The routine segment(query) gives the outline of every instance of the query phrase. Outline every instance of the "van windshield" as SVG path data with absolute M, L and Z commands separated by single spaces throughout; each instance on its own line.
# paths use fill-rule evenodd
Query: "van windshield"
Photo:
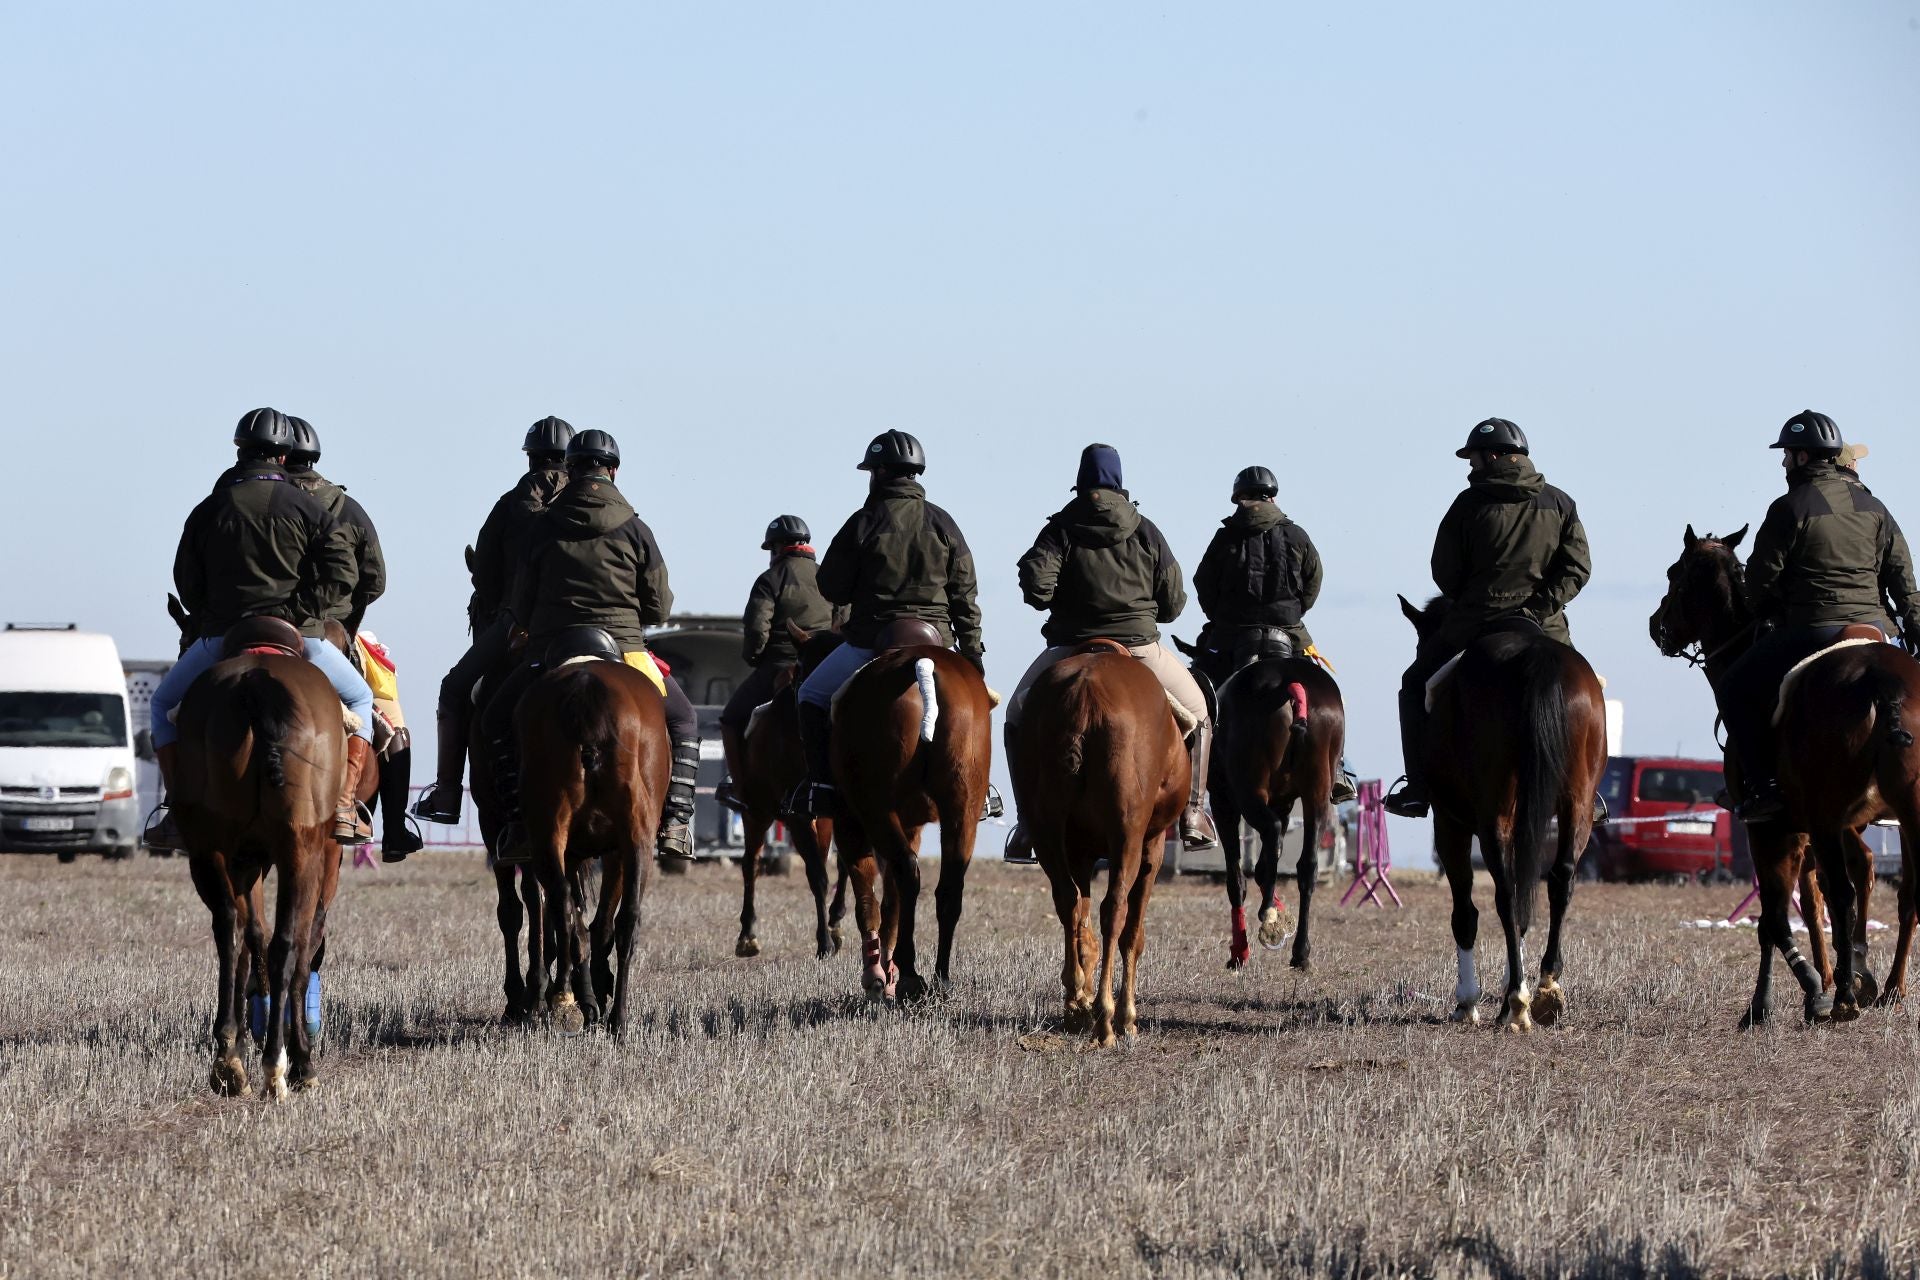
M 128 745 L 124 698 L 106 693 L 0 691 L 0 747 L 115 747 Z
M 1673 768 L 1648 768 L 1642 772 L 1639 782 L 1639 798 L 1644 801 L 1689 804 L 1708 802 L 1724 784 L 1723 773 L 1714 770 Z

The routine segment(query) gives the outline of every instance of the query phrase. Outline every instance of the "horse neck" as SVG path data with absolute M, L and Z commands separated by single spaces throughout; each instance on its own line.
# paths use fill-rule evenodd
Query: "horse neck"
M 1723 607 L 1715 607 L 1702 630 L 1701 647 L 1707 657 L 1703 664 L 1709 682 L 1714 682 L 1753 646 L 1752 617 L 1737 589 L 1730 592 L 1728 603 Z

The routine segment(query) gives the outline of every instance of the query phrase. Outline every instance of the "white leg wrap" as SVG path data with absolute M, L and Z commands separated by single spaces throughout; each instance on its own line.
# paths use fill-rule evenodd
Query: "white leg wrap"
M 1473 950 L 1469 948 L 1457 948 L 1457 957 L 1458 979 L 1456 989 L 1456 1004 L 1465 1005 L 1475 1002 L 1480 998 L 1481 990 L 1477 977 Z

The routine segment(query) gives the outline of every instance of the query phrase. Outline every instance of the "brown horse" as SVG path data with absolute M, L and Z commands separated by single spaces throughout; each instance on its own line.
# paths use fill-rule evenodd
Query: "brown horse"
M 862 985 L 871 995 L 916 1000 L 925 997 L 929 987 L 919 970 L 914 926 L 921 883 L 918 850 L 924 825 L 939 822 L 942 862 L 935 892 L 938 929 L 936 977 L 949 980 L 952 944 L 961 913 L 965 878 L 988 788 L 992 697 L 974 665 L 937 644 L 911 643 L 889 647 L 883 634 L 880 653 L 846 683 L 834 700 L 831 751 L 837 797 L 835 839 L 843 871 L 851 877 L 855 916 L 862 933 Z M 837 635 L 792 629 L 800 650 L 797 683 L 841 642 Z M 884 875 L 884 906 L 876 891 Z
M 537 1009 L 544 994 L 557 1026 L 570 1033 L 604 1017 L 609 1031 L 618 1034 L 624 1023 L 633 943 L 672 764 L 662 695 L 647 677 L 621 662 L 597 659 L 558 666 L 530 684 L 514 712 L 521 759 L 520 801 L 538 879 L 538 894 L 523 893 L 529 913 L 525 1004 Z M 602 859 L 599 902 L 588 937 L 581 864 L 594 856 Z M 550 990 L 545 959 L 547 913 L 554 914 L 556 940 Z M 609 961 L 617 953 L 617 974 Z
M 762 855 L 784 799 L 806 774 L 794 687 L 790 680 L 782 684 L 772 700 L 756 713 L 744 737 L 741 776 L 735 782 L 735 793 L 744 808 L 743 898 L 736 956 L 758 956 L 761 947 L 755 933 L 755 893 Z M 792 825 L 788 830 L 795 850 L 802 859 L 816 906 L 816 954 L 822 958 L 839 951 L 848 875 L 841 870 L 828 908 L 826 854 L 832 846 L 833 823 L 824 818 Z
M 1520 1033 L 1556 1021 L 1563 1008 L 1562 935 L 1576 861 L 1592 834 L 1592 800 L 1606 763 L 1605 712 L 1602 689 L 1588 662 L 1569 646 L 1530 628 L 1482 635 L 1437 679 L 1426 737 L 1426 758 L 1433 784 L 1436 852 L 1453 893 L 1453 928 L 1459 970 L 1454 1021 L 1477 1022 L 1480 988 L 1473 964 L 1478 914 L 1472 902 L 1472 846 L 1476 837 L 1491 878 L 1507 950 L 1507 982 L 1499 1026 Z M 1546 874 L 1551 918 L 1537 992 L 1528 992 L 1523 938 L 1530 927 L 1550 821 L 1556 820 L 1559 834 L 1557 854 Z M 1422 612 L 1400 597 L 1401 608 L 1425 641 L 1446 616 L 1447 602 L 1436 599 Z
M 211 1086 L 222 1094 L 243 1095 L 251 1090 L 238 1048 L 239 1019 L 249 966 L 266 980 L 267 1014 L 262 1048 L 267 1092 L 278 1100 L 315 1082 L 314 1049 L 305 1018 L 296 1008 L 323 959 L 327 911 L 338 885 L 342 849 L 333 839 L 334 812 L 347 766 L 340 700 L 325 677 L 301 657 L 278 652 L 228 657 L 195 682 L 178 708 L 179 746 L 172 800 L 196 888 L 211 912 L 219 968 Z M 270 944 L 265 940 L 261 884 L 268 870 L 277 873 L 274 931 Z
M 1920 870 L 1920 750 L 1902 723 L 1903 706 L 1920 702 L 1920 663 L 1891 644 L 1868 642 L 1818 656 L 1801 671 L 1785 698 L 1780 721 L 1780 779 L 1788 804 L 1787 819 L 1748 829 L 1761 896 L 1760 965 L 1755 990 L 1740 1025 L 1747 1028 L 1768 1018 L 1773 951 L 1777 948 L 1802 986 L 1808 1020 L 1856 1018 L 1862 1001 L 1903 999 L 1916 916 L 1915 882 Z M 1669 589 L 1648 622 L 1653 640 L 1666 656 L 1691 656 L 1715 683 L 1752 644 L 1758 630 L 1746 598 L 1743 567 L 1736 552 L 1746 527 L 1724 538 L 1696 536 L 1690 525 L 1683 535 L 1683 553 L 1668 572 Z M 1859 833 L 1867 823 L 1890 817 L 1901 822 L 1903 851 L 1899 939 L 1886 984 L 1874 984 L 1867 970 L 1866 916 L 1873 886 L 1872 857 Z M 1818 943 L 1818 896 L 1804 871 L 1808 844 L 1814 851 L 1831 921 L 1835 963 L 1829 976 Z M 1803 903 L 1819 964 L 1809 964 L 1794 943 L 1787 918 L 1795 879 L 1803 883 Z M 1877 627 L 1845 633 L 1851 639 L 1883 640 Z
M 1164 852 L 1166 833 L 1179 816 L 1189 795 L 1191 761 L 1158 679 L 1117 644 L 1097 640 L 1048 668 L 1029 688 L 1021 719 L 1020 774 L 1013 779 L 1019 809 L 1033 837 L 1033 848 L 1049 879 L 1064 938 L 1063 987 L 1067 1030 L 1091 1030 L 1095 1043 L 1105 1046 L 1136 1032 L 1135 992 L 1144 940 L 1145 912 Z M 1090 920 L 1093 877 L 1102 858 L 1109 864 L 1098 957 Z M 1116 944 L 1120 962 L 1118 1003 L 1113 990 Z
M 1323 824 L 1331 820 L 1331 793 L 1344 753 L 1345 713 L 1340 691 L 1332 676 L 1309 658 L 1262 658 L 1235 671 L 1218 690 L 1218 733 L 1209 776 L 1210 804 L 1226 850 L 1226 880 L 1231 913 L 1230 971 L 1241 969 L 1251 956 L 1244 904 L 1244 872 L 1239 847 L 1239 823 L 1243 820 L 1259 834 L 1262 848 L 1253 873 L 1261 892 L 1259 941 L 1271 950 L 1285 942 L 1283 907 L 1277 900 L 1279 851 L 1296 803 L 1302 807 L 1303 839 L 1296 875 L 1299 897 L 1299 921 L 1290 960 L 1292 968 L 1310 969 L 1310 905 L 1318 874 L 1317 858 Z M 1176 646 L 1193 659 L 1201 656 L 1196 648 L 1176 639 Z

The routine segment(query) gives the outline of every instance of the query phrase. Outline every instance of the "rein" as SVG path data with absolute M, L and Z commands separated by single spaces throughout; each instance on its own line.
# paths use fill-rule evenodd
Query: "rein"
M 1757 627 L 1759 619 L 1754 619 L 1738 629 L 1724 641 L 1709 651 L 1703 651 L 1698 641 L 1674 655 L 1684 658 L 1694 667 L 1706 667 L 1723 655 Z

